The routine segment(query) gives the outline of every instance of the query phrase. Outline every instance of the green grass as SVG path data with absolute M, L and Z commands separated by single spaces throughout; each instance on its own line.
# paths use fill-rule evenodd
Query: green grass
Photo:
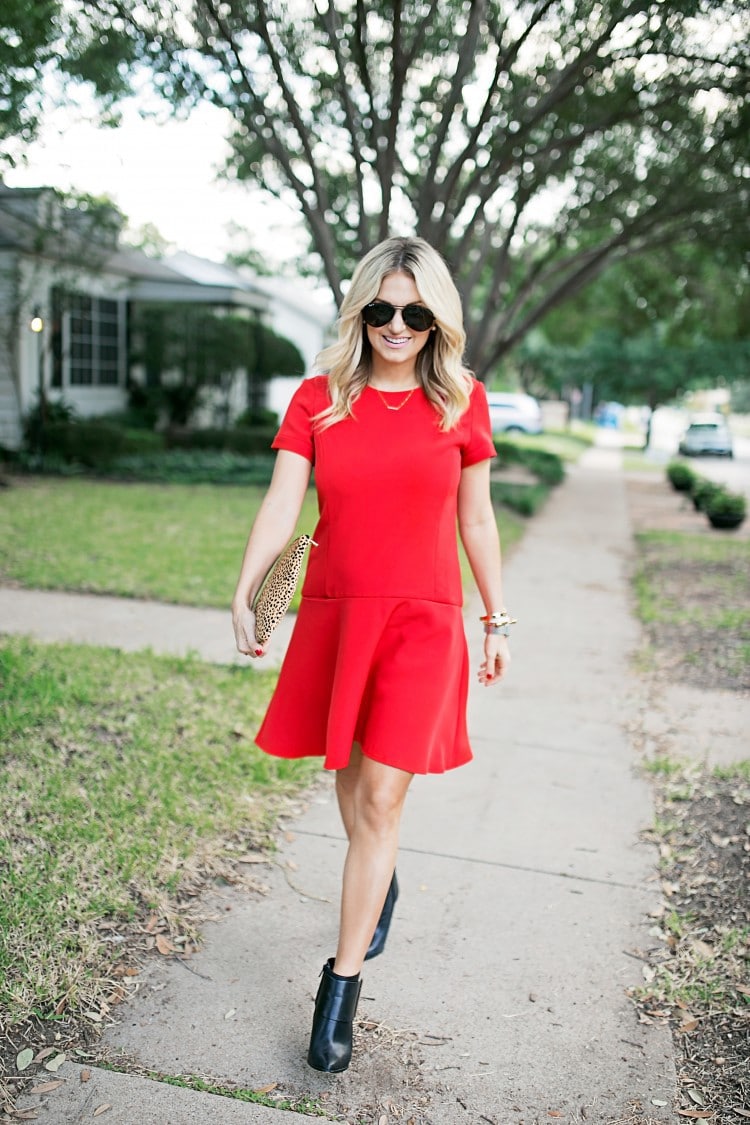
M 0 579 L 38 588 L 71 590 L 150 598 L 176 603 L 224 607 L 231 601 L 248 532 L 264 493 L 258 486 L 239 489 L 207 485 L 118 484 L 109 482 L 36 478 L 18 483 L 0 495 Z M 307 494 L 298 527 L 311 532 L 317 518 L 316 500 L 312 491 Z
M 235 488 L 207 485 L 124 484 L 79 479 L 28 478 L 0 492 L 0 581 L 13 581 L 29 587 L 101 593 L 154 599 L 181 604 L 227 607 L 231 601 L 248 532 L 265 491 L 259 487 Z M 523 519 L 503 511 L 497 516 L 504 548 L 509 549 L 523 534 Z M 317 520 L 317 501 L 312 489 L 306 496 L 297 530 L 311 532 Z M 468 566 L 462 553 L 462 569 L 466 583 L 470 582 Z
M 723 537 L 696 536 L 679 532 L 652 531 L 636 535 L 640 559 L 633 581 L 639 615 L 644 623 L 653 625 L 666 624 L 677 626 L 693 623 L 710 630 L 750 630 L 750 608 L 748 604 L 748 576 L 750 572 L 750 541 Z M 689 575 L 691 584 L 690 596 L 686 598 L 686 587 L 680 575 Z
M 232 846 L 246 852 L 252 841 L 262 840 L 270 827 L 274 796 L 309 781 L 318 767 L 316 761 L 287 762 L 264 755 L 251 741 L 275 680 L 274 673 L 254 673 L 245 668 L 208 666 L 197 661 L 74 646 L 39 646 L 21 638 L 0 639 L 0 694 L 7 703 L 0 717 L 0 790 L 3 794 L 0 848 L 0 1008 L 11 1021 L 53 1014 L 63 1000 L 67 1013 L 97 1004 L 99 980 L 118 949 L 111 936 L 145 911 L 180 916 L 176 896 L 209 872 L 228 871 Z

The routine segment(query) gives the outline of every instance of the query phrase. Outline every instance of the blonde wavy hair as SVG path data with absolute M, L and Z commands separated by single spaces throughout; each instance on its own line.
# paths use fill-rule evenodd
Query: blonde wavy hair
M 380 243 L 367 253 L 356 268 L 339 313 L 337 342 L 320 352 L 316 360 L 316 369 L 327 374 L 331 405 L 315 417 L 320 428 L 325 428 L 353 415 L 353 406 L 369 381 L 371 349 L 361 314 L 363 307 L 375 299 L 386 276 L 401 272 L 413 277 L 421 300 L 435 314 L 435 329 L 417 358 L 416 374 L 423 391 L 440 415 L 440 430 L 451 430 L 469 406 L 471 375 L 463 363 L 465 335 L 460 297 L 446 264 L 438 252 L 423 239 L 416 237 L 393 237 Z

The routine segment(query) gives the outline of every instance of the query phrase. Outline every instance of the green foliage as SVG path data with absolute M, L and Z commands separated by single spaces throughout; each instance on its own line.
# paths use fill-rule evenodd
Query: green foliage
M 717 491 L 721 491 L 722 486 L 713 481 L 696 475 L 689 490 L 696 510 L 701 511 L 705 510 L 707 504 L 710 499 Z
M 526 484 L 491 480 L 490 489 L 492 501 L 495 506 L 504 506 L 526 517 L 530 517 L 536 514 L 549 495 L 549 490 L 544 484 Z
M 165 452 L 124 456 L 118 458 L 107 467 L 106 475 L 110 479 L 182 484 L 249 485 L 268 485 L 272 477 L 275 459 L 272 455 L 265 454 L 247 455 L 212 449 L 195 449 L 177 450 L 173 449 Z
M 518 352 L 526 388 L 537 393 L 562 393 L 566 387 L 593 384 L 596 401 L 619 401 L 624 403 L 647 404 L 652 408 L 670 401 L 690 388 L 720 385 L 746 371 L 750 362 L 750 340 L 722 341 L 706 339 L 694 345 L 682 347 L 664 342 L 656 331 L 629 339 L 615 329 L 597 329 L 579 346 L 550 344 L 537 338 L 524 344 Z
M 219 450 L 248 455 L 257 454 L 271 454 L 271 444 L 279 427 L 275 424 L 269 427 L 249 427 L 243 426 L 230 429 L 208 428 L 192 430 L 177 430 L 167 431 L 167 443 L 170 448 L 190 450 Z
M 740 493 L 736 493 L 721 488 L 714 491 L 705 502 L 704 509 L 709 520 L 714 527 L 721 528 L 733 528 L 739 526 L 745 519 L 747 506 L 745 496 Z
M 170 426 L 187 426 L 200 405 L 206 387 L 215 387 L 228 397 L 238 372 L 247 371 L 250 397 L 273 375 L 303 375 L 305 368 L 304 359 L 294 344 L 276 333 L 256 319 L 219 313 L 205 306 L 165 302 L 135 304 L 132 317 L 133 341 L 131 361 L 144 367 L 146 374 L 145 387 L 133 380 L 129 390 L 131 407 L 154 421 L 164 409 Z
M 747 124 L 745 37 L 735 0 L 654 7 L 653 0 L 575 4 L 562 0 L 510 8 L 500 0 L 479 4 L 443 0 L 427 5 L 341 3 L 294 7 L 277 0 L 259 4 L 181 6 L 148 0 L 124 10 L 120 0 L 73 1 L 67 8 L 75 33 L 59 44 L 62 66 L 112 92 L 146 65 L 156 73 L 149 85 L 181 110 L 205 100 L 226 111 L 234 123 L 226 175 L 295 202 L 308 228 L 311 248 L 339 301 L 354 261 L 391 230 L 415 230 L 442 251 L 459 280 L 470 316 L 470 364 L 483 376 L 555 307 L 577 295 L 611 266 L 672 244 L 709 246 L 740 258 L 748 247 Z
M 667 465 L 666 474 L 669 481 L 673 488 L 677 491 L 691 492 L 696 480 L 696 475 L 692 469 L 682 461 L 672 461 Z
M 26 415 L 23 422 L 23 436 L 25 447 L 30 450 L 40 450 L 44 433 L 48 426 L 72 422 L 75 418 L 75 409 L 63 400 L 49 400 L 46 395 L 40 399 L 38 395 L 36 404 Z
M 528 483 L 491 478 L 490 488 L 492 501 L 495 506 L 505 506 L 526 517 L 534 516 L 549 495 L 549 489 L 561 483 L 565 474 L 564 464 L 560 455 L 544 449 L 524 445 L 505 439 L 495 441 L 497 456 L 493 472 L 501 472 L 505 467 L 520 466 L 537 478 L 537 483 Z

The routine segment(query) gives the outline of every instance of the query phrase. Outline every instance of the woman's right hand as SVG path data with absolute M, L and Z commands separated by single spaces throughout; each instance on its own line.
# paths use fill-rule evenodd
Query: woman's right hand
M 239 652 L 252 658 L 265 656 L 266 649 L 257 640 L 255 636 L 255 614 L 246 604 L 232 605 L 232 619 L 237 648 Z

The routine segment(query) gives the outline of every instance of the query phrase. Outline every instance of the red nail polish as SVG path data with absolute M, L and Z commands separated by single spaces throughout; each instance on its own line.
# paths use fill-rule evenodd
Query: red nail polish
M 256 656 L 260 656 L 263 654 L 263 650 L 261 649 L 256 648 L 254 651 Z

